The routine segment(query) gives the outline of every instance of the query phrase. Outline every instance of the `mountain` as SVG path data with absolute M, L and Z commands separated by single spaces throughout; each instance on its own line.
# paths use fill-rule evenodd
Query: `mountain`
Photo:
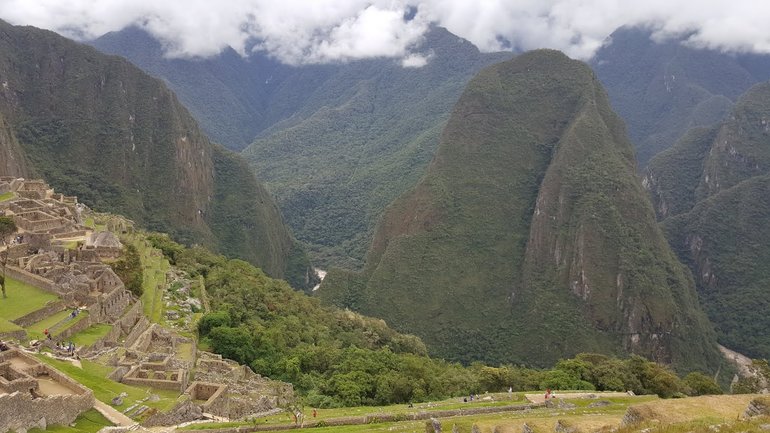
M 487 68 L 475 76 L 465 89 L 441 135 L 440 145 L 423 178 L 412 189 L 390 204 L 378 226 L 362 274 L 332 269 L 317 293 L 322 300 L 382 318 L 396 328 L 420 335 L 434 354 L 452 359 L 547 365 L 581 351 L 640 354 L 683 368 L 715 369 L 719 361 L 712 329 L 698 306 L 691 276 L 672 253 L 655 221 L 654 212 L 637 177 L 632 147 L 625 135 L 624 123 L 610 109 L 606 94 L 588 66 L 556 52 L 542 49 Z
M 721 121 L 737 98 L 755 84 L 770 79 L 770 55 L 728 54 L 713 50 L 690 47 L 680 39 L 653 41 L 650 29 L 623 27 L 614 32 L 606 45 L 599 50 L 590 63 L 607 90 L 613 107 L 626 122 L 631 140 L 635 143 L 639 165 L 643 168 L 654 155 L 670 147 L 688 130 L 697 126 L 707 126 Z
M 398 60 L 374 59 L 327 65 L 286 66 L 258 52 L 243 58 L 230 49 L 211 59 L 165 59 L 161 45 L 144 31 L 134 28 L 107 34 L 92 42 L 99 50 L 124 56 L 151 74 L 163 78 L 180 97 L 211 136 L 234 150 L 252 143 L 242 151 L 259 177 L 277 199 L 283 213 L 296 236 L 308 246 L 316 262 L 324 266 L 335 265 L 356 269 L 360 268 L 376 222 L 387 204 L 418 180 L 436 148 L 440 131 L 464 86 L 473 74 L 486 65 L 509 58 L 511 53 L 482 54 L 470 43 L 437 26 L 428 33 L 418 51 L 428 58 L 428 64 L 420 68 L 404 68 Z
M 725 121 L 710 128 L 701 128 L 690 131 L 673 147 L 655 157 L 650 163 L 645 176 L 645 181 L 671 244 L 681 258 L 692 270 L 702 302 L 717 331 L 720 342 L 730 348 L 757 358 L 770 358 L 770 339 L 765 331 L 770 324 L 766 311 L 770 303 L 770 224 L 770 114 L 770 83 L 762 83 L 753 87 L 738 100 Z
M 289 224 L 300 239 L 307 243 L 316 260 L 324 264 L 359 269 L 377 221 L 387 204 L 419 180 L 437 147 L 439 134 L 464 86 L 474 73 L 486 65 L 512 57 L 510 53 L 481 54 L 473 45 L 441 28 L 434 28 L 427 36 L 420 50 L 429 60 L 424 67 L 407 69 L 394 60 L 380 59 L 354 62 L 340 67 L 319 86 L 303 108 L 292 118 L 265 131 L 242 154 L 249 159 L 259 176 L 276 196 Z
M 79 197 L 84 203 L 128 216 L 146 228 L 168 232 L 181 241 L 208 245 L 253 262 L 273 276 L 287 278 L 296 284 L 305 279 L 306 271 L 294 276 L 286 272 L 290 262 L 307 262 L 284 225 L 278 208 L 238 156 L 210 142 L 172 92 L 160 81 L 149 76 L 122 58 L 105 55 L 90 47 L 76 43 L 50 32 L 28 27 L 15 27 L 0 21 L 0 139 L 3 143 L 4 174 L 22 174 L 44 177 L 59 191 Z M 232 184 L 249 186 L 248 190 L 234 191 Z
M 205 132 L 214 140 L 233 150 L 239 151 L 251 143 L 258 134 L 276 123 L 292 116 L 312 96 L 314 89 L 337 67 L 333 66 L 308 66 L 294 69 L 259 53 L 245 58 L 230 48 L 211 58 L 165 58 L 163 46 L 153 37 L 143 30 L 135 27 L 130 27 L 120 31 L 108 33 L 88 43 L 103 52 L 123 56 L 148 73 L 164 80 L 196 118 Z

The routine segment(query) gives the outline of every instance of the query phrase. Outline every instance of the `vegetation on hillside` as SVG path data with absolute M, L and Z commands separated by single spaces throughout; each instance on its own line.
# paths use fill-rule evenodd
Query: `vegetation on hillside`
M 636 146 L 639 167 L 644 167 L 652 157 L 670 147 L 692 127 L 706 126 L 719 122 L 726 116 L 735 100 L 755 83 L 770 79 L 770 57 L 765 55 L 745 54 L 732 55 L 713 50 L 695 48 L 679 39 L 652 41 L 650 29 L 638 28 L 620 28 L 610 36 L 611 42 L 600 49 L 592 60 L 592 66 L 608 91 L 613 107 L 628 125 L 629 136 Z
M 255 263 L 271 275 L 299 282 L 307 280 L 307 266 L 296 275 L 286 275 L 290 253 L 294 271 L 297 261 L 308 263 L 301 248 L 296 248 L 271 197 L 263 192 L 223 191 L 237 184 L 259 188 L 247 166 L 235 154 L 224 157 L 221 149 L 211 144 L 192 117 L 162 81 L 152 78 L 120 57 L 105 55 L 90 47 L 76 43 L 50 32 L 28 27 L 16 27 L 0 21 L 0 69 L 5 83 L 5 103 L 0 102 L 0 119 L 10 132 L 13 145 L 17 139 L 23 157 L 10 159 L 5 170 L 9 174 L 20 171 L 44 178 L 59 192 L 76 196 L 85 204 L 129 217 L 142 227 L 169 233 L 176 239 L 187 244 L 201 244 Z
M 440 146 L 422 181 L 390 205 L 379 225 L 362 274 L 331 271 L 317 293 L 324 301 L 382 318 L 397 329 L 418 334 L 434 355 L 462 361 L 534 363 L 545 366 L 585 350 L 611 354 L 640 353 L 685 369 L 697 367 L 716 371 L 719 361 L 712 330 L 698 306 L 691 277 L 673 255 L 655 222 L 654 213 L 635 174 L 633 151 L 619 118 L 612 113 L 603 90 L 587 66 L 554 51 L 535 51 L 483 70 L 468 85 L 442 134 Z
M 770 357 L 770 338 L 763 330 L 770 326 L 765 307 L 770 305 L 770 265 L 770 229 L 767 223 L 770 212 L 770 152 L 766 123 L 770 116 L 770 83 L 755 86 L 738 100 L 727 121 L 710 128 L 692 130 L 669 150 L 655 157 L 648 167 L 646 181 L 668 239 L 682 261 L 692 269 L 701 301 L 716 329 L 719 340 L 723 345 L 752 357 Z
M 162 235 L 153 235 L 148 238 L 173 264 L 191 275 L 204 277 L 212 311 L 199 319 L 198 328 L 200 339 L 214 351 L 251 367 L 259 374 L 291 382 L 311 406 L 322 407 L 402 403 L 431 400 L 489 391 L 546 389 L 632 390 L 637 393 L 651 393 L 666 397 L 681 393 L 692 394 L 721 392 L 700 375 L 696 380 L 680 379 L 667 367 L 636 357 L 624 360 L 601 355 L 583 354 L 573 359 L 560 361 L 552 370 L 539 370 L 510 365 L 491 367 L 476 363 L 468 367 L 427 357 L 425 345 L 416 337 L 395 332 L 381 320 L 369 318 L 349 311 L 321 306 L 317 300 L 292 289 L 284 282 L 270 278 L 248 263 L 213 254 L 201 248 L 185 248 Z

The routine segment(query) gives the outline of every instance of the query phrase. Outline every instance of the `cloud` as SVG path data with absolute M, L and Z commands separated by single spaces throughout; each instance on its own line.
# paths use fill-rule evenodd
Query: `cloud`
M 144 28 L 160 40 L 171 57 L 211 56 L 230 46 L 245 55 L 251 50 L 263 51 L 289 64 L 320 63 L 375 57 L 399 58 L 405 67 L 419 67 L 429 61 L 416 50 L 431 24 L 437 24 L 470 41 L 484 51 L 507 49 L 525 50 L 544 47 L 559 49 L 576 58 L 587 59 L 604 43 L 611 32 L 623 25 L 649 27 L 657 39 L 685 35 L 687 44 L 726 51 L 770 53 L 770 4 L 753 0 L 647 0 L 641 3 L 621 0 L 232 0 L 215 2 L 204 0 L 3 0 L 0 4 L 0 17 L 12 23 L 47 28 L 77 39 L 92 38 L 133 25 Z

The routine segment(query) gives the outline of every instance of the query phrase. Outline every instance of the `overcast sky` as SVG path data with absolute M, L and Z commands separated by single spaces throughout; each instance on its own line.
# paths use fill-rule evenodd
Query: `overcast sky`
M 133 25 L 144 28 L 163 43 L 169 56 L 176 57 L 214 55 L 228 45 L 245 55 L 248 47 L 266 52 L 287 63 L 313 63 L 383 56 L 402 59 L 406 66 L 419 66 L 426 61 L 413 51 L 430 24 L 438 24 L 469 40 L 484 51 L 515 48 L 523 50 L 546 47 L 559 49 L 576 58 L 589 59 L 612 31 L 623 25 L 642 25 L 653 29 L 658 38 L 687 34 L 689 44 L 729 51 L 770 53 L 770 1 L 762 0 L 381 0 L 0 0 L 0 17 L 12 23 L 47 28 L 77 39 L 92 38 Z

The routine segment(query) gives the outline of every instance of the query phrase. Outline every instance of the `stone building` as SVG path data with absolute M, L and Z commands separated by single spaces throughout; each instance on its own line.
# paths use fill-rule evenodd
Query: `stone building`
M 93 407 L 95 400 L 91 391 L 52 367 L 41 363 L 13 347 L 13 349 L 0 353 L 0 432 L 17 431 L 22 432 L 35 427 L 45 429 L 48 424 L 70 424 L 83 412 Z

